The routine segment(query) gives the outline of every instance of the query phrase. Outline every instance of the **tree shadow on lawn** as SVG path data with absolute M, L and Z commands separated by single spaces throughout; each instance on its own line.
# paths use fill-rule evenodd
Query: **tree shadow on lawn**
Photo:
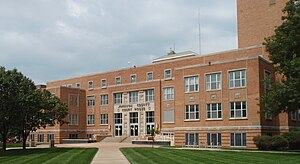
M 0 157 L 8 157 L 6 156 L 13 157 L 18 156 L 18 157 L 30 155 L 36 154 L 35 155 L 41 154 L 45 154 L 46 153 L 50 155 L 50 154 L 55 153 L 55 154 L 59 153 L 63 153 L 69 151 L 73 148 L 34 148 L 32 149 L 25 149 L 27 150 L 19 149 L 11 149 L 6 151 L 0 150 Z

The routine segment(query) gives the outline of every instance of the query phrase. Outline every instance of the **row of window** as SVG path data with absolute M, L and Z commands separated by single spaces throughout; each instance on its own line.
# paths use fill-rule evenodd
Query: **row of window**
M 246 137 L 246 133 L 230 133 L 230 146 L 246 146 L 246 141 L 247 143 Z M 222 145 L 222 137 L 221 133 L 207 133 L 207 137 L 205 146 L 217 147 Z M 197 146 L 202 144 L 199 144 L 199 133 L 186 133 L 185 136 L 185 145 L 190 146 Z
M 47 142 L 51 142 L 49 141 L 54 140 L 54 134 L 47 134 Z M 44 142 L 44 134 L 38 134 L 38 139 L 37 137 L 38 141 L 39 142 Z M 35 134 L 30 134 L 29 138 L 27 139 L 30 141 L 35 141 Z
M 229 74 L 229 88 L 245 87 L 246 85 L 246 70 L 237 70 L 235 71 L 230 71 Z M 213 73 L 211 74 L 207 74 L 205 75 L 206 89 L 207 91 L 212 90 L 216 90 L 221 89 L 221 73 Z M 189 76 L 191 77 L 186 77 L 184 78 L 185 84 L 185 92 L 192 92 L 199 91 L 199 76 Z M 168 79 L 172 78 L 172 73 L 171 69 L 166 69 L 164 72 L 164 79 Z M 130 82 L 132 83 L 136 83 L 137 81 L 137 76 L 138 75 L 134 74 L 130 76 Z M 148 72 L 146 76 L 148 82 L 153 80 L 153 72 Z M 101 85 L 102 89 L 107 87 L 107 83 L 106 79 L 102 79 L 101 81 Z M 115 85 L 120 85 L 121 83 L 121 78 L 122 77 L 118 76 L 115 79 Z M 88 81 L 88 89 L 93 89 L 94 85 L 93 81 Z M 80 89 L 80 83 L 76 83 L 76 87 Z M 68 84 L 67 87 L 72 87 L 72 84 Z
M 231 119 L 238 118 L 242 118 L 240 119 L 247 118 L 247 105 L 246 101 L 242 101 L 240 102 L 230 102 L 229 107 L 230 105 L 230 117 Z M 206 105 L 206 119 L 222 119 L 222 107 L 221 103 L 212 103 Z M 186 121 L 191 120 L 199 120 L 200 118 L 200 112 L 199 105 L 197 104 L 193 105 L 186 105 L 184 110 L 185 114 L 184 118 Z M 163 113 L 163 123 L 174 123 L 174 110 L 164 110 Z
M 148 102 L 154 101 L 154 89 L 150 89 L 145 91 L 145 101 Z M 132 91 L 130 92 L 129 93 L 129 102 L 132 103 L 137 103 L 138 101 L 138 91 Z M 122 104 L 123 94 L 124 93 L 115 93 L 114 96 L 114 104 Z M 109 101 L 108 94 L 104 94 L 100 95 L 100 105 L 107 105 Z M 87 106 L 95 106 L 95 96 L 87 96 Z

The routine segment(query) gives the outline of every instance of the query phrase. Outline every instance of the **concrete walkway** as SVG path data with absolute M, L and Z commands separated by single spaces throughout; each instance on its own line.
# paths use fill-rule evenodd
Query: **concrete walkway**
M 94 157 L 91 163 L 94 164 L 129 164 L 129 162 L 119 149 L 119 148 L 130 147 L 151 147 L 151 145 L 138 145 L 129 143 L 125 143 L 105 142 L 100 142 L 98 143 L 78 144 L 57 144 L 54 146 L 59 147 L 67 147 L 94 148 L 98 148 L 98 151 Z

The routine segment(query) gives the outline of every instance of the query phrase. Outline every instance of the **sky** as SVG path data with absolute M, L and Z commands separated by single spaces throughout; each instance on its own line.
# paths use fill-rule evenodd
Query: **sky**
M 230 0 L 25 0 L 0 0 L 0 65 L 8 69 L 16 68 L 37 84 L 44 84 L 48 81 L 52 81 L 107 71 L 121 69 L 135 65 L 140 66 L 151 63 L 153 59 L 167 54 L 172 47 L 176 52 L 193 51 L 199 54 L 199 19 L 201 32 L 201 55 L 228 50 L 237 49 L 237 29 L 236 0 Z

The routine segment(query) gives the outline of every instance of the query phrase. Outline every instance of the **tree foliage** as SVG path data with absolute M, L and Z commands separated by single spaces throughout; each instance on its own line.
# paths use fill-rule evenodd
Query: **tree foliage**
M 43 126 L 44 129 L 47 125 L 64 124 L 64 118 L 67 114 L 67 106 L 60 102 L 59 98 L 55 96 L 51 95 L 50 91 L 45 90 L 41 90 L 37 89 L 32 80 L 31 80 L 15 69 L 6 71 L 4 67 L 0 67 L 0 124 L 0 132 L 3 137 L 3 149 L 6 150 L 6 143 L 7 135 L 11 132 L 19 131 L 22 136 L 23 140 L 23 148 L 25 149 L 26 144 L 26 140 L 30 132 L 35 131 Z
M 263 96 L 261 100 L 263 104 L 266 104 L 266 111 L 276 115 L 282 112 L 288 112 L 298 110 L 300 105 L 300 0 L 291 0 L 285 5 L 287 6 L 283 9 L 284 15 L 282 18 L 283 22 L 280 26 L 275 29 L 275 35 L 265 39 L 265 43 L 266 49 L 270 55 L 270 59 L 274 65 L 277 77 L 281 77 L 281 80 L 273 83 L 272 90 L 268 92 Z

